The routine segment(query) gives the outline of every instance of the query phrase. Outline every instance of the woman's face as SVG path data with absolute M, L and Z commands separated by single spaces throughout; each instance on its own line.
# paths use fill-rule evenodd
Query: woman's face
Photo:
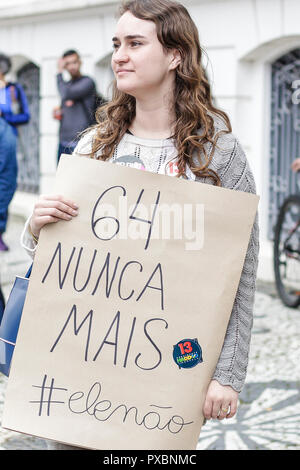
M 116 32 L 113 41 L 114 52 L 112 58 L 112 66 L 117 82 L 117 86 L 120 91 L 124 92 L 136 97 L 145 97 L 150 94 L 159 92 L 159 89 L 169 84 L 171 80 L 174 80 L 174 70 L 178 64 L 178 56 L 177 51 L 165 52 L 157 37 L 156 26 L 154 22 L 140 19 L 133 16 L 130 12 L 126 12 L 118 21 Z

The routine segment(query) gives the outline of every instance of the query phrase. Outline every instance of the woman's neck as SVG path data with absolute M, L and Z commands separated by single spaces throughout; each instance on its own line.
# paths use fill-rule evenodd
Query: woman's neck
M 149 100 L 142 100 L 136 99 L 136 115 L 129 129 L 136 137 L 152 139 L 166 139 L 173 135 L 174 128 L 172 127 L 175 120 L 175 113 L 172 109 L 173 107 L 167 99 L 161 99 L 160 97 L 156 97 Z

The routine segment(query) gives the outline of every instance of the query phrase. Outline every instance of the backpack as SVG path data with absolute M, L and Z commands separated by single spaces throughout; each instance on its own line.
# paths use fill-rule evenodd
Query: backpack
M 28 112 L 30 112 L 25 109 L 23 109 L 22 99 L 21 95 L 24 94 L 24 90 L 23 92 L 21 85 L 17 83 L 9 82 L 8 84 L 13 110 L 13 114 L 20 114 Z M 28 123 L 30 119 L 29 114 L 27 119 L 26 120 L 25 118 L 23 122 L 18 122 L 16 125 L 20 126 Z

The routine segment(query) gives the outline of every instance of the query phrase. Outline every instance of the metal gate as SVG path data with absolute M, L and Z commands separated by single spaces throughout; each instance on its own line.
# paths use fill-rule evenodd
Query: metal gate
M 296 97 L 300 97 L 300 48 L 287 53 L 272 64 L 271 114 L 270 166 L 269 210 L 269 219 L 268 234 L 270 239 L 273 239 L 273 231 L 279 209 L 284 200 L 289 194 L 297 192 L 296 178 L 300 178 L 300 176 L 294 174 L 291 169 L 291 165 L 294 159 L 300 156 L 300 100 Z
M 24 89 L 28 102 L 31 118 L 28 124 L 19 126 L 18 129 L 19 134 L 18 141 L 18 164 L 19 168 L 18 175 L 18 190 L 35 193 L 39 192 L 39 98 L 39 69 L 34 63 L 28 63 L 20 69 L 17 74 L 18 81 Z

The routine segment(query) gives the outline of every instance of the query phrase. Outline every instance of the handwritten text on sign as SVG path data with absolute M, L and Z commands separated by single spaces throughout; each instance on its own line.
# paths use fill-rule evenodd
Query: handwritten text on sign
M 99 263 L 100 254 L 97 249 L 93 250 L 87 277 L 84 282 L 79 285 L 77 278 L 80 274 L 80 261 L 87 256 L 82 248 L 73 247 L 68 257 L 66 266 L 62 266 L 62 245 L 59 241 L 41 282 L 46 284 L 49 273 L 53 270 L 58 268 L 58 287 L 62 290 L 68 277 L 72 277 L 72 284 L 74 291 L 88 293 L 93 296 L 101 292 L 101 281 L 105 285 L 104 294 L 108 299 L 112 295 L 117 295 L 120 300 L 126 301 L 135 296 L 136 302 L 140 302 L 148 288 L 156 292 L 156 303 L 162 312 L 164 309 L 164 293 L 163 270 L 161 262 L 154 266 L 152 272 L 144 274 L 144 269 L 142 263 L 136 260 L 131 260 L 124 263 L 120 256 L 112 258 L 112 254 L 109 251 Z M 73 305 L 59 334 L 49 351 L 53 352 L 61 340 L 68 325 L 74 323 L 74 334 L 77 335 L 82 327 L 87 323 L 87 331 L 86 346 L 84 352 L 84 360 L 89 361 L 89 348 L 94 312 L 90 310 L 79 325 L 77 306 Z M 118 349 L 118 336 L 121 320 L 121 312 L 117 311 L 109 328 L 98 348 L 91 356 L 91 360 L 96 361 L 106 343 L 114 347 L 113 364 L 117 365 Z M 168 324 L 164 318 L 153 318 L 146 321 L 144 325 L 144 333 L 156 352 L 155 362 L 149 367 L 144 367 L 139 363 L 140 353 L 135 357 L 135 363 L 139 368 L 148 370 L 158 367 L 162 359 L 160 350 L 151 337 L 148 331 L 148 325 L 154 322 L 162 322 L 163 328 L 168 328 Z M 97 227 L 104 218 L 95 218 L 96 209 L 105 193 L 117 187 L 106 189 L 98 200 L 93 210 L 91 220 L 91 228 L 95 237 L 103 241 L 108 239 L 103 237 Z M 141 278 L 142 286 L 136 293 L 132 286 L 128 286 L 126 274 L 129 269 L 135 269 L 137 277 Z M 129 352 L 136 323 L 136 317 L 133 317 L 131 328 L 128 334 L 128 341 L 125 356 L 123 360 L 123 367 L 126 367 Z M 139 219 L 132 214 L 131 218 L 150 225 L 144 250 L 148 249 L 151 236 L 151 231 L 155 214 L 155 210 L 152 220 Z M 90 286 L 92 275 L 97 271 L 96 282 Z M 116 225 L 115 237 L 118 233 L 120 225 L 118 220 L 114 218 Z M 107 340 L 114 330 L 114 342 Z M 160 192 L 157 197 L 156 207 L 159 201 Z M 139 197 L 136 208 L 141 198 L 142 191 Z
M 30 400 L 30 403 L 34 403 L 38 404 L 38 415 L 42 416 L 43 412 L 50 416 L 52 405 L 67 404 L 69 411 L 74 414 L 81 415 L 86 414 L 92 417 L 97 421 L 102 422 L 108 421 L 113 415 L 118 414 L 122 422 L 125 423 L 129 416 L 134 424 L 138 426 L 142 426 L 148 430 L 157 429 L 161 431 L 166 430 L 173 434 L 178 434 L 184 427 L 193 423 L 193 421 L 185 422 L 181 416 L 172 413 L 172 406 L 163 406 L 152 404 L 148 406 L 153 410 L 146 413 L 147 414 L 140 413 L 136 406 L 128 406 L 124 404 L 115 405 L 107 398 L 101 400 L 102 386 L 101 382 L 95 382 L 87 392 L 79 391 L 74 392 L 68 395 L 68 388 L 55 386 L 55 379 L 53 378 L 47 382 L 47 375 L 45 374 L 41 385 L 32 385 L 39 390 L 40 395 L 38 400 Z M 167 413 L 172 415 L 171 418 L 165 416 Z M 67 397 L 66 401 L 61 399 Z
M 80 271 L 80 261 L 87 256 L 83 247 L 74 247 L 69 251 L 65 265 L 63 265 L 63 245 L 59 241 L 42 278 L 42 284 L 46 283 L 48 277 L 53 269 L 57 274 L 58 288 L 62 291 L 67 280 L 71 278 L 74 291 L 79 293 L 86 292 L 93 296 L 102 293 L 108 298 L 112 295 L 116 295 L 121 301 L 127 301 L 134 296 L 137 302 L 141 301 L 148 288 L 156 292 L 156 302 L 159 309 L 164 311 L 164 293 L 163 270 L 161 263 L 156 264 L 150 273 L 144 273 L 144 267 L 140 261 L 134 260 L 123 262 L 120 256 L 112 258 L 112 254 L 108 252 L 102 261 L 98 250 L 94 249 L 90 261 L 87 278 L 79 283 Z M 160 411 L 172 410 L 172 406 L 149 405 L 153 410 L 140 417 L 137 407 L 133 406 L 129 408 L 124 404 L 120 404 L 114 407 L 109 399 L 99 399 L 102 392 L 102 386 L 101 382 L 95 382 L 86 393 L 82 391 L 73 392 L 66 398 L 68 388 L 56 386 L 54 377 L 48 380 L 45 373 L 41 384 L 32 387 L 40 390 L 40 400 L 31 400 L 30 403 L 37 403 L 39 417 L 46 410 L 46 414 L 50 417 L 52 405 L 67 404 L 69 411 L 75 414 L 87 414 L 99 421 L 106 421 L 119 410 L 123 411 L 122 419 L 124 423 L 129 414 L 133 415 L 134 422 L 139 426 L 143 425 L 147 429 L 167 430 L 171 433 L 175 434 L 180 432 L 184 426 L 194 423 L 193 421 L 185 422 L 181 416 L 173 415 L 162 425 Z M 73 331 L 76 337 L 85 326 L 86 336 L 86 344 L 82 353 L 85 361 L 91 360 L 96 361 L 105 345 L 113 346 L 112 359 L 112 364 L 117 365 L 119 357 L 118 351 L 119 337 L 119 332 L 121 325 L 121 310 L 117 311 L 108 329 L 104 334 L 97 349 L 90 352 L 90 340 L 93 333 L 93 322 L 94 310 L 90 309 L 83 319 L 74 303 L 51 347 L 50 352 L 54 352 L 61 342 L 68 327 Z M 103 191 L 92 210 L 91 221 L 91 230 L 95 237 L 102 241 L 111 240 L 120 233 L 120 222 L 118 218 L 113 216 L 108 216 L 97 217 L 97 210 L 107 192 L 119 190 L 126 197 L 126 189 L 122 186 L 112 186 Z M 165 318 L 149 318 L 143 325 L 144 335 L 153 347 L 153 363 L 147 367 L 143 365 L 141 359 L 142 353 L 138 353 L 134 360 L 136 367 L 145 370 L 151 370 L 157 368 L 162 360 L 162 353 L 150 334 L 150 327 L 152 322 L 161 322 L 162 328 L 167 330 L 168 324 Z M 129 219 L 146 225 L 147 229 L 146 239 L 144 250 L 149 250 L 153 225 L 159 204 L 161 191 L 158 191 L 151 219 L 146 219 L 136 216 L 144 192 L 144 188 L 140 193 Z M 129 332 L 125 353 L 121 361 L 122 366 L 126 368 L 129 354 L 135 330 L 137 317 L 134 315 Z M 141 278 L 141 287 L 136 292 L 133 286 L 128 286 L 126 274 L 129 269 L 135 269 L 137 276 Z M 111 230 L 108 236 L 103 224 L 109 220 L 113 223 L 115 231 Z M 91 283 L 92 275 L 97 271 L 96 282 Z M 64 396 L 64 400 L 58 400 L 54 393 Z

